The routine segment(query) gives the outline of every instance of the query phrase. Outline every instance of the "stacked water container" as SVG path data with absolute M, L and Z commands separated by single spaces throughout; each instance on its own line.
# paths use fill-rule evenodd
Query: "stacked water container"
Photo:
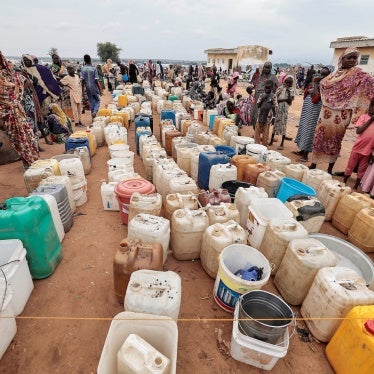
M 127 131 L 125 127 L 121 126 L 121 123 L 117 122 L 113 123 L 113 122 L 107 125 L 104 129 L 104 133 L 105 143 L 109 146 L 112 144 L 127 144 Z
M 118 182 L 125 179 L 130 178 L 138 177 L 139 175 L 134 172 L 134 152 L 126 151 L 127 154 L 126 157 L 118 158 L 112 158 L 107 161 L 108 171 L 108 178 L 109 182 Z
M 79 158 L 69 158 L 67 159 L 62 159 L 59 163 L 60 170 L 62 175 L 68 176 L 71 180 L 72 185 L 73 189 L 73 194 L 76 207 L 78 207 L 86 203 L 87 199 L 87 181 L 85 177 L 85 174 L 82 162 Z
M 30 168 L 25 171 L 24 176 L 24 182 L 29 193 L 36 188 L 39 184 L 41 180 L 50 176 L 57 175 L 62 175 L 60 170 L 58 161 L 53 159 L 49 159 L 47 160 L 38 160 L 38 163 L 33 163 Z
M 15 316 L 18 316 L 23 310 L 30 296 L 34 286 L 26 258 L 26 250 L 23 246 L 22 242 L 18 239 L 9 239 L 7 240 L 0 240 L 0 265 L 1 269 L 0 278 L 0 300 L 2 300 L 0 311 L 0 329 L 1 333 L 0 346 L 0 360 L 16 334 L 17 329 Z
M 47 202 L 49 206 L 57 231 L 59 236 L 61 242 L 64 236 L 64 232 L 68 232 L 73 224 L 73 217 L 69 202 L 69 199 L 66 187 L 60 184 L 54 185 L 42 185 L 36 188 L 30 195 L 39 195 L 43 197 Z M 62 230 L 57 229 L 62 225 Z

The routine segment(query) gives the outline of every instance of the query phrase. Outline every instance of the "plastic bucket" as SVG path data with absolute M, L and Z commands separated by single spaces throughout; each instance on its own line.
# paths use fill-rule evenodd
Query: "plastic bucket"
M 232 334 L 230 349 L 230 354 L 235 360 L 266 370 L 272 370 L 278 360 L 286 355 L 289 345 L 290 336 L 288 330 L 286 329 L 284 334 L 277 344 L 271 344 L 251 337 L 241 333 L 239 329 L 238 317 L 239 313 L 239 303 L 237 303 L 235 310 Z
M 233 313 L 236 303 L 241 295 L 247 292 L 260 289 L 268 282 L 270 276 L 271 270 L 269 262 L 263 254 L 254 248 L 244 244 L 233 244 L 226 247 L 221 253 L 219 259 L 219 266 L 213 290 L 214 299 L 219 306 L 226 311 Z M 245 270 L 253 266 L 263 268 L 262 278 L 257 281 L 253 281 L 245 280 L 234 274 L 239 270 Z
M 138 192 L 142 194 L 150 194 L 155 192 L 155 186 L 148 181 L 142 178 L 134 178 L 130 179 L 124 180 L 118 183 L 114 190 L 116 196 L 119 204 L 120 209 L 120 213 L 121 219 L 124 224 L 128 224 L 128 216 L 130 204 L 131 197 L 134 192 Z
M 230 158 L 231 158 L 236 154 L 236 150 L 233 148 L 228 146 L 220 145 L 216 145 L 215 148 L 217 152 L 221 152 L 225 154 Z
M 246 293 L 239 297 L 238 303 L 239 331 L 243 334 L 271 344 L 275 344 L 283 337 L 288 326 L 294 321 L 295 317 L 294 313 L 288 304 L 284 302 L 281 298 L 269 292 L 261 290 L 255 290 Z
M 221 187 L 224 189 L 227 189 L 231 198 L 231 201 L 234 202 L 237 189 L 240 187 L 248 188 L 252 186 L 250 183 L 248 183 L 236 180 L 232 180 L 228 181 L 225 181 L 222 185 Z
M 301 182 L 291 178 L 283 178 L 280 184 L 280 186 L 277 194 L 276 197 L 284 203 L 291 196 L 299 194 L 304 195 L 312 196 L 316 196 L 316 192 L 314 189 L 307 185 Z
M 72 183 L 73 193 L 73 197 L 77 208 L 87 202 L 87 182 L 85 177 L 77 176 L 72 176 L 70 178 Z

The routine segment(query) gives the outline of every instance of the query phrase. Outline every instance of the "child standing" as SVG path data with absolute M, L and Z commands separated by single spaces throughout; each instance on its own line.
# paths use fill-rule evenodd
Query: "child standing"
M 74 69 L 72 66 L 68 66 L 67 71 L 68 71 L 68 75 L 61 79 L 60 82 L 63 85 L 69 88 L 70 97 L 70 101 L 73 113 L 75 125 L 80 127 L 83 126 L 81 122 L 82 104 L 82 89 L 80 77 L 76 74 Z
M 251 86 L 246 87 L 246 92 L 248 93 L 248 97 L 244 99 L 239 100 L 237 104 L 238 107 L 240 111 L 240 115 L 241 121 L 244 126 L 249 126 L 250 122 L 250 114 L 252 110 L 252 108 L 254 104 L 254 99 L 252 94 L 253 90 Z
M 294 94 L 292 90 L 293 81 L 293 77 L 291 75 L 287 75 L 283 81 L 283 85 L 277 89 L 276 93 L 278 105 L 278 110 L 275 119 L 274 127 L 271 139 L 269 145 L 272 145 L 274 140 L 275 135 L 282 135 L 281 143 L 277 149 L 282 151 L 284 148 L 284 141 L 293 139 L 286 137 L 286 131 L 289 107 L 294 99 Z
M 368 193 L 373 200 L 374 198 L 374 149 L 371 156 L 371 157 L 369 161 L 369 164 L 363 177 L 362 178 L 361 182 L 362 192 L 364 193 Z
M 352 149 L 348 163 L 344 173 L 344 182 L 346 183 L 356 166 L 358 167 L 357 178 L 352 190 L 357 189 L 366 170 L 374 148 L 374 99 L 372 99 L 369 106 L 368 113 L 361 115 L 355 125 L 358 136 L 356 139 Z
M 262 144 L 266 146 L 268 145 L 269 131 L 270 124 L 272 120 L 273 116 L 276 111 L 278 106 L 277 101 L 276 95 L 272 92 L 273 86 L 273 82 L 270 80 L 266 80 L 264 87 L 265 92 L 260 95 L 258 100 L 257 105 L 259 109 L 258 119 L 257 123 L 255 127 L 255 142 L 260 144 L 261 140 L 261 133 L 262 135 Z

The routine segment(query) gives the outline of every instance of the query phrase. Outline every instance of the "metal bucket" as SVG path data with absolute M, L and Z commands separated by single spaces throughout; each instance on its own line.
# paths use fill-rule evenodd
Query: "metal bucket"
M 284 335 L 285 331 L 295 318 L 294 312 L 281 298 L 271 293 L 261 290 L 253 290 L 242 295 L 238 300 L 239 306 L 239 322 L 238 326 L 241 333 L 248 336 L 271 344 L 276 344 Z

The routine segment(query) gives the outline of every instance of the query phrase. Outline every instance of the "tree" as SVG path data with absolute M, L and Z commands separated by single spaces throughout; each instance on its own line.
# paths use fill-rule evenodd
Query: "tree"
M 104 43 L 97 43 L 97 53 L 101 60 L 101 61 L 105 62 L 107 59 L 111 59 L 113 61 L 118 61 L 119 59 L 119 53 L 121 50 L 121 48 L 118 48 L 114 43 L 106 42 Z
M 55 54 L 58 55 L 58 51 L 57 48 L 53 47 L 51 47 L 48 53 L 51 57 Z

